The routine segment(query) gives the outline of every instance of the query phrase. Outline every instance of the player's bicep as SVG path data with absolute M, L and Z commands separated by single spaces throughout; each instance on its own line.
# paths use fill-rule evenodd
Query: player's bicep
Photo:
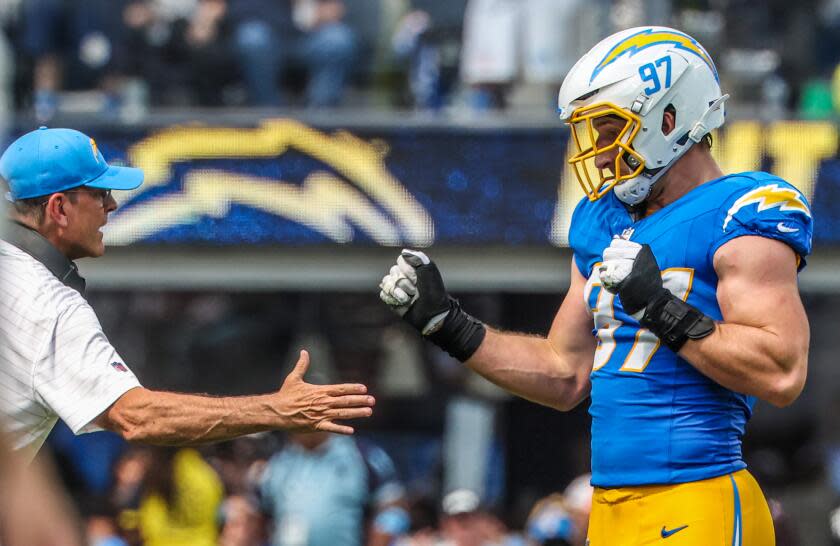
M 717 291 L 717 299 L 725 322 L 761 328 L 790 337 L 792 341 L 808 340 L 808 323 L 798 290 L 797 275 L 797 255 L 791 247 L 780 241 L 758 236 L 745 236 L 731 240 L 719 248 L 714 256 L 714 266 L 719 279 Z
M 588 374 L 591 370 L 595 350 L 597 346 L 597 338 L 592 334 L 593 326 L 593 320 L 592 315 L 586 304 L 584 296 L 586 281 L 573 260 L 571 266 L 571 280 L 569 289 L 553 321 L 548 337 L 549 342 L 557 353 L 571 360 L 576 366 L 585 368 Z

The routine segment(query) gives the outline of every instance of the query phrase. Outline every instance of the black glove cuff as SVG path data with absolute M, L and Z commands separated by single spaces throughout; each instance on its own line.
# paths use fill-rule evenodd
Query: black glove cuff
M 464 362 L 472 356 L 481 344 L 486 334 L 486 329 L 482 322 L 463 311 L 458 300 L 449 296 L 450 310 L 439 329 L 426 337 L 455 358 Z
M 694 307 L 678 298 L 664 287 L 650 302 L 646 307 L 644 315 L 640 321 L 641 325 L 653 332 L 661 341 L 664 345 L 677 353 L 688 339 L 700 339 L 709 335 L 714 331 L 715 325 L 714 321 Z

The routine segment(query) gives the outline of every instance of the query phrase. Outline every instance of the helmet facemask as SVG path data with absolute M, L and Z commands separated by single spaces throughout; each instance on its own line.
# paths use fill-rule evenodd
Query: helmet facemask
M 641 127 L 641 119 L 635 114 L 608 102 L 600 102 L 576 109 L 568 121 L 572 136 L 571 142 L 575 148 L 569 162 L 583 190 L 591 202 L 604 196 L 615 186 L 636 177 L 645 170 L 645 159 L 633 149 L 632 143 Z M 607 117 L 624 124 L 616 133 L 614 138 L 610 136 L 606 141 L 600 133 L 598 121 Z M 611 154 L 612 167 L 600 168 L 596 165 L 597 158 L 604 154 Z

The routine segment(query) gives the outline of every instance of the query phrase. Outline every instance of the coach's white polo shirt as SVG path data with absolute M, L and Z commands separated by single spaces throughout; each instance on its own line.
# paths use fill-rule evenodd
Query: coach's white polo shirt
M 0 373 L 0 411 L 5 425 L 12 435 L 15 448 L 26 451 L 29 458 L 35 455 L 59 417 L 77 434 L 101 430 L 92 421 L 127 391 L 141 385 L 107 339 L 92 308 L 77 291 L 64 285 L 42 264 L 26 253 L 5 241 L 0 240 Z

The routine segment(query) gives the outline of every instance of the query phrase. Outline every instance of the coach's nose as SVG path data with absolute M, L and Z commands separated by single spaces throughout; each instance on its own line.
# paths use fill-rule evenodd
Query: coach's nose
M 104 205 L 106 213 L 110 213 L 114 211 L 118 208 L 118 204 L 116 200 L 113 195 L 109 193 L 105 199 Z

